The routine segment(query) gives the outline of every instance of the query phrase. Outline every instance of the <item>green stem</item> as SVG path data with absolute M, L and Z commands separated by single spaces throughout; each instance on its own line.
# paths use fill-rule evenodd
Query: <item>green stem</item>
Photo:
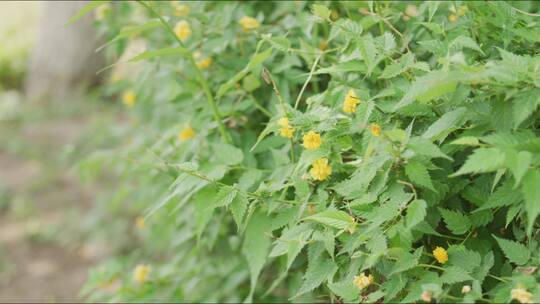
M 317 57 L 313 64 L 313 65 L 309 73 L 308 77 L 305 82 L 295 102 L 294 109 L 298 109 L 297 108 L 300 102 L 302 96 L 306 88 L 312 77 L 316 67 L 323 54 L 322 51 Z
M 224 125 L 216 102 L 207 82 L 203 76 L 202 71 L 198 68 L 192 53 L 188 53 L 186 56 L 188 60 L 193 66 L 196 72 L 196 77 L 199 82 L 209 104 L 213 112 L 214 119 L 218 124 L 219 130 L 222 138 L 225 142 L 230 143 L 232 142 L 231 138 Z M 147 4 L 145 2 L 138 0 L 137 2 L 147 9 L 150 13 L 157 17 L 164 26 L 167 31 L 171 34 L 181 47 L 185 47 L 182 41 L 178 38 L 173 29 L 163 18 L 163 17 Z

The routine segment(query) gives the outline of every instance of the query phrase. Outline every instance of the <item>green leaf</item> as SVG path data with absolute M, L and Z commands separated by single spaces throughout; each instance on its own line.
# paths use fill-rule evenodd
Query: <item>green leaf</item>
M 458 128 L 461 126 L 468 111 L 465 107 L 461 107 L 454 110 L 446 113 L 442 116 L 429 127 L 422 135 L 423 138 L 434 140 L 439 138 L 444 137 L 456 128 Z
M 400 255 L 397 258 L 397 260 L 391 270 L 390 275 L 391 275 L 405 271 L 410 269 L 416 266 L 422 253 L 423 247 L 419 247 L 421 248 L 416 249 L 414 253 L 412 254 L 405 251 L 402 251 Z
M 458 211 L 454 211 L 441 208 L 439 208 L 441 214 L 446 225 L 449 230 L 451 230 L 453 234 L 460 235 L 466 233 L 471 227 L 471 222 L 467 216 Z
M 236 165 L 242 162 L 244 157 L 242 150 L 232 145 L 224 143 L 216 143 L 212 145 L 214 151 L 214 155 L 219 162 L 223 164 L 231 166 Z
M 382 79 L 387 79 L 392 78 L 406 71 L 413 66 L 414 62 L 414 56 L 412 53 L 408 53 L 404 55 L 396 62 L 394 62 L 386 66 L 381 75 L 381 76 L 378 77 Z
M 458 82 L 461 77 L 461 73 L 444 71 L 439 70 L 437 71 L 433 71 L 421 77 L 418 77 L 408 90 L 404 97 L 394 106 L 394 111 L 412 103 L 416 100 L 425 103 L 436 98 L 451 92 L 455 91 Z
M 137 55 L 129 60 L 129 62 L 133 62 L 150 59 L 154 58 L 158 58 L 167 56 L 184 55 L 190 53 L 188 52 L 190 51 L 183 47 L 176 47 L 172 48 L 165 48 L 156 50 L 146 51 L 142 53 Z
M 515 182 L 515 186 L 519 185 L 523 176 L 528 170 L 532 160 L 533 155 L 527 151 L 522 151 L 518 152 L 514 150 L 510 150 L 505 153 L 505 162 L 510 170 L 514 176 Z
M 451 266 L 446 268 L 440 279 L 440 281 L 444 283 L 445 284 L 451 284 L 465 281 L 473 279 L 466 270 L 456 266 Z
M 425 138 L 417 137 L 413 137 L 408 142 L 407 146 L 417 154 L 427 156 L 433 158 L 445 158 L 451 160 L 453 159 L 442 152 L 438 146 L 434 144 L 429 140 Z
M 356 302 L 360 294 L 358 288 L 353 284 L 352 280 L 348 280 L 344 281 L 338 282 L 328 284 L 329 289 L 335 294 L 341 298 L 346 302 Z
M 455 145 L 478 146 L 480 144 L 478 139 L 477 137 L 469 136 L 463 136 L 451 142 L 450 144 Z
M 312 290 L 316 288 L 322 284 L 326 280 L 334 274 L 338 267 L 331 259 L 322 259 L 322 260 L 308 264 L 307 272 L 305 273 L 303 282 L 296 296 L 303 294 Z
M 213 186 L 209 186 L 198 192 L 193 198 L 192 201 L 195 208 L 195 224 L 196 228 L 197 238 L 199 240 L 203 232 L 210 220 L 213 214 L 215 207 L 216 206 L 212 203 L 215 198 L 215 192 L 218 190 Z
M 425 201 L 423 200 L 419 200 L 417 199 L 410 203 L 407 208 L 407 213 L 405 218 L 406 226 L 409 229 L 413 227 L 424 219 L 427 213 L 426 211 L 427 205 Z
M 421 163 L 417 161 L 409 161 L 405 166 L 405 173 L 414 184 L 418 185 L 436 192 L 434 188 L 432 183 L 431 178 L 425 166 Z
M 521 95 L 514 101 L 514 105 L 512 106 L 513 114 L 514 125 L 514 129 L 518 128 L 520 124 L 530 116 L 537 108 L 540 103 L 540 90 L 536 89 L 531 91 L 527 91 L 525 94 Z
M 321 5 L 316 4 L 312 5 L 312 10 L 313 14 L 324 20 L 328 20 L 331 14 L 331 10 L 326 7 L 322 5 Z
M 342 211 L 338 210 L 326 210 L 311 216 L 304 218 L 304 220 L 315 221 L 323 224 L 329 226 L 343 230 L 346 230 L 352 233 L 355 229 L 357 225 L 353 217 L 346 213 Z
M 217 194 L 216 198 L 215 199 L 214 207 L 219 207 L 226 206 L 230 205 L 237 195 L 237 191 L 235 188 L 228 186 L 222 186 Z
M 540 171 L 532 169 L 527 172 L 527 173 L 523 178 L 523 184 L 521 188 L 525 202 L 525 209 L 527 213 L 528 222 L 527 229 L 528 233 L 530 234 L 532 230 L 532 227 L 537 217 L 540 212 Z
M 529 261 L 531 253 L 527 247 L 522 244 L 516 242 L 511 240 L 507 240 L 502 238 L 499 238 L 493 235 L 503 252 L 510 262 L 514 263 L 518 265 L 524 265 Z
M 121 29 L 118 35 L 113 38 L 106 43 L 102 45 L 96 49 L 97 53 L 105 47 L 111 44 L 124 38 L 127 38 L 131 36 L 154 28 L 163 26 L 163 24 L 158 20 L 153 20 L 145 23 L 141 25 L 127 26 Z
M 457 37 L 450 43 L 449 48 L 453 49 L 455 51 L 459 51 L 464 48 L 467 48 L 478 51 L 482 54 L 484 54 L 480 47 L 478 45 L 471 37 L 461 35 Z
M 100 6 L 105 4 L 111 1 L 94 0 L 89 2 L 83 7 L 73 16 L 72 16 L 64 26 L 66 26 L 70 25 L 74 23 L 86 15 L 91 12 L 96 8 Z
M 250 293 L 247 300 L 250 303 L 254 292 L 259 274 L 263 267 L 267 259 L 271 242 L 269 235 L 271 228 L 271 220 L 262 212 L 258 211 L 253 214 L 246 228 L 246 231 L 242 251 L 249 265 L 251 277 L 250 286 Z
M 290 40 L 283 36 L 277 37 L 273 37 L 270 35 L 263 35 L 262 37 L 265 41 L 269 42 L 272 46 L 273 47 L 280 51 L 285 52 L 289 51 L 291 44 Z
M 480 266 L 482 260 L 480 255 L 478 252 L 466 249 L 464 246 L 451 246 L 448 251 L 449 259 L 450 263 L 455 266 L 465 269 L 473 269 Z
M 245 193 L 239 191 L 230 204 L 230 209 L 234 219 L 239 229 L 241 226 L 243 218 L 248 206 L 249 202 L 247 197 Z
M 473 154 L 470 155 L 467 160 L 461 168 L 450 176 L 455 176 L 472 173 L 483 173 L 495 171 L 502 167 L 504 163 L 505 157 L 504 153 L 498 149 L 494 148 L 479 148 L 474 150 Z

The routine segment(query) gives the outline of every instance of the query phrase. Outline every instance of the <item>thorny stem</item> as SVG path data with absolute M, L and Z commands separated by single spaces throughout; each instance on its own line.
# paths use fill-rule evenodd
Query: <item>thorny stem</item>
M 227 131 L 224 124 L 216 102 L 207 82 L 203 75 L 199 68 L 198 68 L 192 53 L 188 53 L 186 56 L 189 62 L 194 66 L 196 73 L 196 77 L 199 82 L 209 104 L 213 112 L 214 120 L 218 123 L 218 127 L 222 138 L 225 142 L 230 143 L 232 142 L 230 135 Z M 137 2 L 147 9 L 150 13 L 157 17 L 164 26 L 167 31 L 171 34 L 181 47 L 186 47 L 183 43 L 175 33 L 171 26 L 164 20 L 162 16 L 146 3 L 140 0 L 137 0 Z

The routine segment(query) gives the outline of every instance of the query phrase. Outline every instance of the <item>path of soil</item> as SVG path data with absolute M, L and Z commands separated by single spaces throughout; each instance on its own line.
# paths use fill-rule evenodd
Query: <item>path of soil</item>
M 30 159 L 8 153 L 0 145 L 0 186 L 6 189 L 10 198 L 24 196 L 31 206 L 31 215 L 21 216 L 14 215 L 12 210 L 19 201 L 10 202 L 9 207 L 2 210 L 0 203 L 0 302 L 65 302 L 82 301 L 79 292 L 87 276 L 89 267 L 95 264 L 100 258 L 96 255 L 88 254 L 89 250 L 81 237 L 77 237 L 74 231 L 66 242 L 65 234 L 70 235 L 68 222 L 74 222 L 73 216 L 84 216 L 84 211 L 90 208 L 94 191 L 80 184 L 77 177 L 72 174 L 68 168 L 51 161 L 50 155 L 60 155 L 62 150 L 66 145 L 74 143 L 84 130 L 85 122 L 75 118 L 65 118 L 24 126 L 17 134 L 26 142 L 41 144 L 47 156 Z M 33 182 L 44 178 L 45 173 L 51 175 L 44 186 L 31 188 Z M 37 238 L 32 236 L 43 234 L 49 230 L 56 231 L 51 238 Z M 54 167 L 51 174 L 50 166 Z

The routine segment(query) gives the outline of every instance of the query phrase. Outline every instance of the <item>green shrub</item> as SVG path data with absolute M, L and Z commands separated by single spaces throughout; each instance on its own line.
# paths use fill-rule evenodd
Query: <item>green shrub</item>
M 538 3 L 474 2 L 294 2 L 190 2 L 185 4 L 162 2 L 118 3 L 100 8 L 98 26 L 106 28 L 113 41 L 106 49 L 117 58 L 130 40 L 144 40 L 147 50 L 131 58 L 131 62 L 143 62 L 139 74 L 114 82 L 105 93 L 123 99 L 132 120 L 131 128 L 122 134 L 125 145 L 92 156 L 82 166 L 87 174 L 105 167 L 116 173 L 121 185 L 109 202 L 119 212 L 139 215 L 135 231 L 127 227 L 115 242 L 136 239 L 136 244 L 93 271 L 87 287 L 93 299 L 118 301 L 149 300 L 202 302 L 227 301 L 361 302 L 392 301 L 489 302 L 540 301 L 537 268 L 539 264 L 540 160 L 539 117 L 540 89 L 539 24 Z

